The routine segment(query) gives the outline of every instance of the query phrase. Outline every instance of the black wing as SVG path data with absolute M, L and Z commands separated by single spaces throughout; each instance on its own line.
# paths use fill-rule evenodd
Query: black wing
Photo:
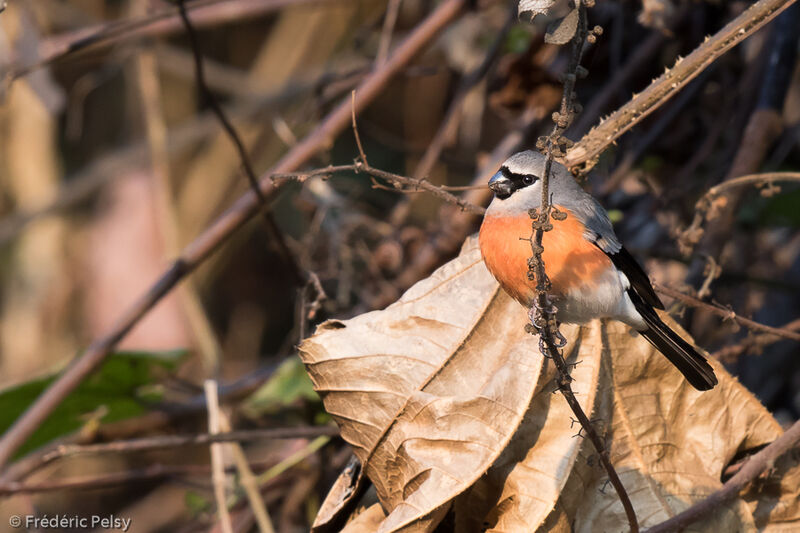
M 619 251 L 615 253 L 605 252 L 616 267 L 618 269 L 626 275 L 633 289 L 645 303 L 657 309 L 665 309 L 664 305 L 654 290 L 647 275 L 633 256 L 622 246 Z

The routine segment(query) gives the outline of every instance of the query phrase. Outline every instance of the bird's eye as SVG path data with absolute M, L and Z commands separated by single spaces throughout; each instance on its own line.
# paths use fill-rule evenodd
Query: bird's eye
M 534 176 L 530 175 L 527 175 L 523 176 L 523 182 L 525 185 L 529 185 L 533 183 L 534 182 L 536 178 Z

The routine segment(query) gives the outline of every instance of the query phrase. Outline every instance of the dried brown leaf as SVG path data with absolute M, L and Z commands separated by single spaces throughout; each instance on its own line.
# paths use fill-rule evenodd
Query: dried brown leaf
M 462 255 L 410 289 L 399 301 L 382 311 L 369 313 L 344 322 L 327 322 L 319 327 L 316 334 L 301 346 L 300 354 L 327 409 L 339 423 L 343 438 L 352 444 L 385 509 L 390 510 L 379 531 L 396 531 L 444 507 L 457 495 L 470 487 L 504 450 L 530 404 L 542 365 L 537 340 L 525 332 L 526 312 L 500 289 L 482 263 L 475 239 L 471 239 Z
M 583 441 L 578 435 L 581 426 L 571 422 L 573 414 L 562 395 L 555 392 L 553 365 L 548 361 L 546 371 L 542 373 L 531 407 L 519 429 L 503 453 L 488 472 L 468 492 L 459 498 L 456 509 L 457 531 L 473 531 L 486 524 L 492 532 L 529 530 L 540 525 L 552 510 L 566 482 Z M 585 412 L 592 413 L 603 350 L 599 321 L 585 327 L 562 325 L 562 330 L 569 335 L 571 341 L 565 354 L 568 364 L 576 364 L 572 372 L 574 392 Z
M 577 8 L 573 8 L 564 18 L 552 22 L 548 26 L 544 39 L 546 43 L 557 45 L 562 45 L 568 43 L 574 36 L 577 30 L 579 18 L 579 12 Z
M 475 240 L 469 239 L 460 256 L 411 289 L 391 307 L 344 322 L 325 322 L 300 351 L 318 391 L 373 481 L 386 516 L 377 531 L 431 531 L 451 508 L 457 531 L 627 531 L 628 524 L 617 494 L 609 485 L 592 445 L 582 438 L 563 397 L 555 392 L 552 363 L 542 361 L 536 339 L 524 333 L 525 310 L 500 291 L 481 261 Z M 714 364 L 720 383 L 714 390 L 702 393 L 693 389 L 669 362 L 629 327 L 615 321 L 595 321 L 585 326 L 563 325 L 576 395 L 607 444 L 610 456 L 631 499 L 642 527 L 658 524 L 721 487 L 721 474 L 736 455 L 770 442 L 781 433 L 780 427 L 762 405 L 718 364 Z M 748 530 L 791 531 L 800 521 L 800 457 L 791 456 L 776 463 L 774 473 L 692 531 Z M 663 320 L 689 338 L 666 314 Z
M 380 504 L 376 503 L 363 511 L 351 521 L 342 529 L 341 533 L 372 533 L 377 530 L 381 523 L 385 518 L 385 514 Z
M 611 349 L 611 356 L 603 360 L 595 417 L 604 423 L 612 461 L 630 497 L 640 523 L 644 527 L 652 526 L 673 516 L 721 487 L 722 472 L 737 453 L 770 442 L 780 434 L 780 427 L 754 396 L 718 365 L 714 364 L 720 383 L 715 389 L 705 392 L 695 391 L 654 348 L 623 324 L 611 321 L 603 326 L 604 344 Z M 599 465 L 594 451 L 587 442 L 561 497 L 576 532 L 627 530 L 628 524 L 617 494 L 607 484 L 607 476 Z M 754 519 L 741 498 L 687 531 L 738 531 L 755 529 Z M 689 337 L 667 315 L 664 320 L 684 337 Z

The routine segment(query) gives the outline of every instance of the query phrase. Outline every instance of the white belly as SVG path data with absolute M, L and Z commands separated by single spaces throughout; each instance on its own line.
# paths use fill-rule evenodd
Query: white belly
M 558 308 L 557 317 L 560 322 L 582 324 L 596 318 L 612 318 L 626 323 L 639 330 L 646 329 L 645 323 L 634 307 L 632 302 L 626 292 L 630 286 L 627 277 L 616 269 L 610 268 L 593 284 L 573 288 L 555 303 Z

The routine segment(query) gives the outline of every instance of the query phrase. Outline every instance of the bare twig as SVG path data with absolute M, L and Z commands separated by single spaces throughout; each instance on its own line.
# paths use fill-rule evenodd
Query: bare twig
M 14 481 L 4 482 L 0 481 L 0 497 L 69 490 L 94 490 L 109 487 L 113 487 L 139 481 L 150 480 L 189 475 L 207 475 L 211 469 L 208 465 L 186 464 L 172 464 L 168 465 L 157 463 L 138 469 L 99 475 L 71 477 L 32 483 L 23 483 Z M 253 463 L 259 470 L 270 467 L 270 462 Z M 225 473 L 235 473 L 235 468 L 228 468 Z M 272 482 L 277 483 L 277 479 Z
M 578 76 L 584 44 L 590 35 L 593 40 L 599 31 L 588 31 L 586 7 L 594 4 L 593 0 L 575 2 L 578 13 L 578 27 L 571 41 L 572 49 L 568 67 L 564 77 L 563 90 L 560 111 L 554 114 L 554 127 L 550 135 L 539 140 L 536 146 L 546 154 L 544 170 L 541 179 L 542 194 L 540 207 L 530 212 L 532 220 L 532 233 L 530 239 L 532 256 L 529 262 L 528 276 L 536 281 L 536 295 L 529 312 L 530 321 L 528 331 L 539 335 L 539 344 L 541 355 L 554 361 L 557 372 L 557 385 L 586 435 L 592 443 L 621 501 L 632 533 L 638 532 L 638 522 L 630 499 L 615 469 L 611 463 L 604 442 L 596 432 L 575 396 L 571 386 L 572 379 L 561 351 L 566 341 L 559 331 L 554 306 L 548 293 L 551 287 L 543 258 L 543 235 L 554 228 L 549 219 L 563 220 L 567 214 L 557 211 L 551 213 L 549 182 L 554 152 L 560 153 L 567 142 L 563 135 L 576 114 L 574 86 Z
M 455 206 L 466 212 L 477 215 L 481 215 L 485 212 L 484 208 L 472 203 L 464 198 L 451 194 L 448 187 L 435 185 L 423 179 L 415 179 L 385 171 L 372 167 L 360 161 L 350 165 L 341 165 L 325 167 L 302 173 L 283 173 L 270 176 L 273 181 L 278 182 L 287 180 L 303 182 L 312 177 L 324 176 L 329 177 L 333 174 L 343 172 L 363 173 L 384 181 L 393 187 L 387 187 L 373 181 L 373 187 L 401 193 L 410 193 L 422 191 L 429 193 Z M 477 187 L 468 187 L 467 190 L 479 189 Z M 363 154 L 363 148 L 359 147 L 359 151 Z
M 643 533 L 666 533 L 680 530 L 700 519 L 708 517 L 719 507 L 736 497 L 742 489 L 773 465 L 780 456 L 800 444 L 800 422 L 795 422 L 784 434 L 769 445 L 749 458 L 733 477 L 723 484 L 722 488 L 707 497 L 684 511 L 662 523 L 648 529 Z
M 356 92 L 354 89 L 351 93 L 351 119 L 353 132 L 359 153 L 359 158 L 368 169 L 369 165 L 367 159 L 361 140 L 357 126 L 356 117 L 355 104 L 356 96 Z
M 186 0 L 178 0 L 179 15 L 186 29 L 193 55 L 197 84 L 203 98 L 212 110 L 236 149 L 246 176 L 251 188 L 261 205 L 261 212 L 266 232 L 274 240 L 277 250 L 292 274 L 297 285 L 301 285 L 305 283 L 307 277 L 300 267 L 287 245 L 280 229 L 272 216 L 267 210 L 267 200 L 259 187 L 258 180 L 249 156 L 241 138 L 231 122 L 226 115 L 217 99 L 208 86 L 205 77 L 204 64 L 200 49 L 199 39 L 188 14 L 186 7 Z
M 204 394 L 201 393 L 178 405 L 165 405 L 150 411 L 143 415 L 115 422 L 101 424 L 92 431 L 78 431 L 60 438 L 34 451 L 7 468 L 0 477 L 0 483 L 24 479 L 59 457 L 58 450 L 62 447 L 69 448 L 73 446 L 88 445 L 94 442 L 106 442 L 97 446 L 113 446 L 113 443 L 165 428 L 174 427 L 177 422 L 194 416 L 205 415 L 207 410 Z M 225 402 L 235 402 L 251 394 L 274 374 L 275 366 L 271 365 L 257 369 L 246 376 L 232 383 L 220 386 L 220 399 Z M 298 438 L 317 436 L 298 434 Z M 243 441 L 247 441 L 248 437 L 244 436 Z M 192 436 L 191 438 L 206 438 Z
M 781 337 L 773 333 L 763 333 L 756 335 L 749 335 L 736 344 L 724 347 L 712 353 L 711 357 L 727 363 L 732 363 L 740 356 L 745 353 L 759 353 L 764 347 L 781 339 Z M 800 330 L 800 318 L 785 324 L 778 329 L 791 332 Z
M 139 300 L 126 310 L 106 335 L 94 341 L 6 432 L 0 440 L 0 466 L 4 466 L 14 453 L 62 400 L 93 370 L 99 365 L 116 345 L 145 314 L 182 279 L 220 247 L 226 240 L 257 213 L 259 208 L 258 199 L 252 191 L 248 191 L 200 235 L 184 249 L 183 253 Z M 422 22 L 396 50 L 383 67 L 375 71 L 360 84 L 358 91 L 360 97 L 356 103 L 357 112 L 372 102 L 393 75 L 404 66 L 461 12 L 465 0 L 446 0 Z M 269 178 L 269 174 L 286 173 L 295 170 L 320 150 L 330 145 L 331 139 L 349 125 L 350 102 L 341 102 L 313 132 L 283 157 L 259 183 L 262 192 L 269 197 L 276 190 Z
M 402 0 L 389 0 L 387 5 L 385 17 L 375 61 L 376 67 L 380 67 L 385 62 L 389 52 L 393 33 Z
M 67 56 L 117 43 L 139 38 L 170 34 L 181 30 L 182 25 L 177 8 L 167 8 L 144 17 L 98 24 L 94 26 L 51 37 L 42 43 L 39 60 L 32 64 L 25 64 L 12 67 L 7 75 L 7 80 L 12 81 L 59 60 Z M 206 27 L 266 14 L 289 6 L 313 3 L 324 3 L 339 0 L 196 0 L 189 3 L 187 7 L 193 11 L 198 26 Z
M 222 443 L 211 443 L 210 451 L 212 470 L 212 481 L 214 489 L 214 494 L 221 527 L 224 533 L 233 533 L 233 530 L 227 504 L 225 469 Z M 221 421 L 216 380 L 205 380 L 204 387 L 208 410 L 208 433 L 214 435 L 221 433 Z
M 260 533 L 274 533 L 274 528 L 256 479 L 241 445 L 237 442 L 232 442 L 228 444 L 232 453 L 237 472 L 239 476 L 239 483 L 244 490 L 251 508 Z M 230 422 L 224 412 L 220 411 L 220 417 L 221 427 L 223 431 L 227 432 L 231 431 Z
M 652 83 L 642 92 L 637 95 L 594 128 L 569 150 L 565 158 L 565 163 L 569 168 L 580 167 L 586 172 L 593 166 L 597 156 L 618 138 L 679 91 L 720 56 L 763 26 L 794 2 L 794 0 L 759 0 L 735 19 L 693 51 L 690 55 L 677 61 L 675 65 Z
M 505 23 L 489 48 L 481 64 L 462 78 L 445 115 L 437 131 L 414 170 L 413 177 L 418 180 L 426 179 L 430 174 L 449 139 L 453 136 L 462 109 L 468 97 L 479 83 L 486 78 L 499 57 L 502 47 L 510 30 L 517 18 L 517 5 L 512 5 Z M 402 226 L 408 214 L 412 203 L 407 199 L 398 203 L 393 209 L 389 219 L 394 226 Z M 446 188 L 442 186 L 443 190 L 454 190 L 454 188 Z M 485 185 L 480 186 L 485 189 Z
M 792 172 L 773 172 L 769 173 L 752 174 L 727 180 L 709 189 L 695 204 L 695 214 L 691 224 L 679 235 L 679 244 L 684 251 L 690 251 L 702 236 L 703 232 L 702 226 L 705 221 L 716 218 L 720 210 L 726 207 L 728 202 L 723 196 L 728 192 L 737 188 L 750 185 L 764 185 L 761 191 L 762 195 L 771 195 L 780 191 L 773 183 L 781 181 L 800 181 L 800 173 Z
M 676 299 L 687 305 L 703 309 L 722 317 L 726 319 L 732 320 L 750 329 L 767 333 L 776 336 L 800 342 L 800 334 L 794 332 L 784 328 L 777 328 L 765 325 L 743 317 L 739 315 L 732 310 L 721 306 L 705 302 L 672 288 L 661 285 L 653 285 L 656 291 Z
M 362 171 L 376 178 L 382 179 L 393 185 L 402 192 L 412 192 L 423 190 L 447 202 L 455 205 L 464 211 L 477 215 L 481 215 L 485 212 L 484 208 L 471 203 L 463 198 L 453 195 L 441 187 L 433 184 L 424 179 L 415 179 L 402 176 L 374 168 L 367 165 L 357 166 L 357 171 Z
M 167 435 L 86 445 L 64 445 L 60 446 L 43 457 L 44 463 L 49 463 L 55 460 L 78 455 L 106 453 L 126 453 L 148 451 L 171 448 L 226 442 L 255 442 L 279 439 L 314 438 L 320 436 L 337 436 L 339 432 L 335 426 L 302 426 L 294 428 L 280 428 L 228 431 L 223 433 L 211 434 L 207 433 L 192 435 Z

